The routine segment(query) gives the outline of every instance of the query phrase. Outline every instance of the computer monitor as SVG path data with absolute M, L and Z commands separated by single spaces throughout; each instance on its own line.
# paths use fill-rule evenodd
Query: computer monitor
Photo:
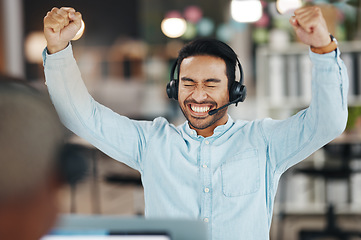
M 202 221 L 194 220 L 166 219 L 147 219 L 140 217 L 127 217 L 96 215 L 64 215 L 60 217 L 54 229 L 40 240 L 207 240 L 207 227 Z
M 57 235 L 49 235 L 45 236 L 39 240 L 172 240 L 169 236 L 165 235 L 161 235 L 155 234 L 157 235 L 143 233 L 145 234 L 143 234 L 127 235 L 117 235 L 119 234 L 111 235 L 89 235 L 89 233 L 79 233 L 75 234 L 71 233 L 70 235 L 69 233 L 64 235 L 63 234 Z
M 143 232 L 113 232 L 98 230 L 75 230 L 71 231 L 67 230 L 63 231 L 54 231 L 50 233 L 39 240 L 172 240 L 168 233 Z

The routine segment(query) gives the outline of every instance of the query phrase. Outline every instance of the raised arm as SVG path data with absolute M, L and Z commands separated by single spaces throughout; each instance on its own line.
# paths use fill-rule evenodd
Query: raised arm
M 70 41 L 75 35 L 80 28 L 81 18 L 81 14 L 70 8 L 53 8 L 44 19 L 44 32 L 47 42 L 47 49 L 43 53 L 46 82 L 50 96 L 63 124 L 72 131 L 115 159 L 125 163 L 130 166 L 141 171 L 141 165 L 142 153 L 145 148 L 152 126 L 157 122 L 145 122 L 133 121 L 116 113 L 95 101 L 88 92 L 82 80 L 80 72 L 73 56 Z
M 347 102 L 348 80 L 346 68 L 343 62 L 340 58 L 340 53 L 336 44 L 332 42 L 327 27 L 326 23 L 322 15 L 321 10 L 317 7 L 301 8 L 295 11 L 295 16 L 289 19 L 299 39 L 304 43 L 311 47 L 310 56 L 313 65 L 312 72 L 312 99 L 309 107 L 286 120 L 279 121 L 271 120 L 264 120 L 263 127 L 268 147 L 269 158 L 276 173 L 280 174 L 338 136 L 342 133 L 345 128 L 347 120 Z M 319 54 L 314 52 L 322 52 L 326 54 Z

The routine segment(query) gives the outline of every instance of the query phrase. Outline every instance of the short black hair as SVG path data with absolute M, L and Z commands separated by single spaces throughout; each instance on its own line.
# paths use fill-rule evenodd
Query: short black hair
M 228 89 L 231 89 L 232 84 L 235 80 L 235 69 L 237 62 L 237 55 L 230 46 L 223 42 L 216 39 L 210 38 L 201 38 L 193 41 L 185 45 L 179 52 L 177 61 L 178 77 L 179 80 L 179 72 L 180 66 L 183 60 L 188 57 L 204 55 L 217 57 L 223 59 L 226 65 L 226 75 L 228 79 Z

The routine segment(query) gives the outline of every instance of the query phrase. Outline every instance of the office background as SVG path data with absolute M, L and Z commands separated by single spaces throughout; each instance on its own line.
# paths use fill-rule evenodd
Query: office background
M 185 121 L 176 103 L 167 99 L 165 87 L 169 79 L 170 68 L 179 50 L 184 44 L 197 37 L 214 37 L 226 42 L 234 48 L 243 66 L 249 96 L 244 103 L 229 108 L 230 115 L 235 119 L 252 119 L 268 117 L 283 119 L 306 107 L 311 98 L 311 64 L 308 58 L 308 48 L 298 42 L 288 21 L 291 15 L 283 3 L 288 2 L 290 9 L 300 3 L 320 5 L 331 33 L 338 39 L 343 58 L 347 66 L 350 79 L 349 106 L 349 121 L 344 134 L 287 172 L 281 180 L 275 206 L 270 239 L 300 239 L 300 232 L 308 229 L 325 230 L 334 219 L 337 226 L 332 228 L 346 231 L 361 230 L 361 13 L 361 4 L 359 0 L 251 1 L 260 5 L 243 7 L 238 10 L 247 9 L 250 19 L 241 19 L 233 11 L 242 0 L 131 0 L 76 1 L 48 0 L 0 0 L 0 73 L 21 78 L 45 92 L 41 53 L 46 44 L 42 31 L 43 18 L 52 7 L 71 6 L 82 13 L 85 26 L 83 34 L 80 39 L 72 42 L 75 55 L 86 85 L 95 99 L 119 113 L 134 119 L 151 120 L 158 116 L 163 116 L 176 125 Z M 76 186 L 64 188 L 61 195 L 62 213 L 131 215 L 142 215 L 144 210 L 143 194 L 138 173 L 122 164 L 111 159 L 73 135 L 70 142 L 83 144 L 90 163 L 88 177 Z M 167 30 L 164 22 L 168 19 L 181 19 L 173 25 Z M 171 32 L 182 28 L 183 32 Z

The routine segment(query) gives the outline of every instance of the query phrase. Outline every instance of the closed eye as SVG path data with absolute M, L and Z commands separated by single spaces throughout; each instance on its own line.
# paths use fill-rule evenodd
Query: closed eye
M 195 86 L 195 84 L 194 80 L 186 77 L 183 77 L 182 80 L 183 86 L 187 87 L 191 87 Z
M 221 81 L 222 80 L 216 79 L 208 79 L 205 81 L 205 85 L 209 88 L 214 88 L 218 86 Z

